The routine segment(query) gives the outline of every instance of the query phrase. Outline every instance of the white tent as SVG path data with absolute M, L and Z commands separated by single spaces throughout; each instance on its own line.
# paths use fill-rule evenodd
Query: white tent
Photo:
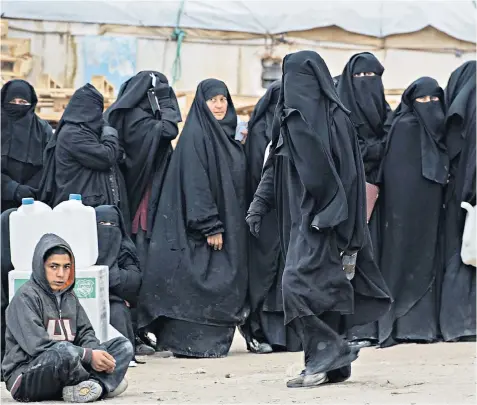
M 320 33 L 325 28 L 332 28 L 368 38 L 368 44 L 380 44 L 379 40 L 389 37 L 415 33 L 429 28 L 455 40 L 441 45 L 442 50 L 452 42 L 454 48 L 466 48 L 471 43 L 475 44 L 475 7 L 472 1 L 295 1 L 199 1 L 195 0 L 177 1 L 81 1 L 69 0 L 55 1 L 33 0 L 2 1 L 2 16 L 8 18 L 132 26 L 152 28 L 171 28 L 177 25 L 185 29 L 218 32 L 217 37 L 228 31 L 228 37 L 243 38 L 271 36 L 281 34 L 319 39 Z M 397 46 L 404 44 L 408 47 L 438 47 L 437 38 L 422 36 L 409 41 L 396 41 Z M 343 33 L 337 39 L 344 42 L 356 42 L 356 38 L 348 34 L 348 40 Z
M 167 1 L 149 1 L 3 0 L 2 5 L 2 17 L 9 20 L 9 35 L 24 38 L 32 38 L 32 54 L 39 60 L 29 78 L 34 82 L 40 68 L 68 86 L 78 86 L 89 80 L 92 65 L 108 64 L 115 86 L 124 78 L 140 70 L 153 69 L 162 71 L 170 77 L 179 60 L 182 66 L 180 78 L 175 85 L 178 90 L 192 91 L 200 80 L 212 76 L 225 80 L 234 94 L 259 95 L 263 92 L 261 85 L 261 59 L 266 56 L 282 57 L 287 53 L 302 49 L 312 49 L 320 52 L 328 64 L 333 75 L 339 74 L 349 57 L 358 51 L 371 50 L 387 67 L 383 78 L 386 88 L 403 88 L 419 76 L 428 75 L 434 77 L 444 86 L 451 71 L 465 61 L 476 57 L 476 10 L 473 1 L 299 1 L 201 1 L 197 0 Z M 178 42 L 174 32 L 184 41 Z

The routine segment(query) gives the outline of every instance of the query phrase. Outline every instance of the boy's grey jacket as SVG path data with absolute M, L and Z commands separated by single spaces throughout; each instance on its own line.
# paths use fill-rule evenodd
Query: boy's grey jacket
M 28 368 L 28 363 L 60 341 L 68 341 L 77 347 L 78 353 L 85 364 L 91 363 L 92 349 L 98 348 L 100 343 L 96 337 L 92 326 L 73 289 L 75 276 L 74 258 L 71 248 L 64 240 L 53 234 L 46 234 L 40 240 L 35 249 L 33 258 L 31 278 L 17 291 L 6 311 L 6 340 L 5 355 L 2 367 L 6 384 L 9 390 L 18 376 Z M 62 292 L 59 301 L 52 291 L 46 278 L 44 267 L 44 256 L 47 251 L 56 246 L 66 248 L 71 254 L 73 261 L 72 265 L 71 284 Z

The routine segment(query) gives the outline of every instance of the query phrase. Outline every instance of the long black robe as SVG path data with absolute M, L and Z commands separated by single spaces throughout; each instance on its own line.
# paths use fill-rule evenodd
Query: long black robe
M 142 280 L 142 276 L 139 261 L 135 247 L 127 232 L 120 210 L 115 206 L 100 206 L 95 208 L 96 212 L 98 235 L 98 253 L 97 265 L 107 265 L 109 269 L 110 324 L 114 327 L 135 345 L 135 332 L 133 328 L 133 323 L 131 309 L 137 306 L 138 295 Z
M 95 207 L 102 205 L 120 204 L 120 193 L 116 167 L 118 156 L 118 144 L 117 131 L 110 127 L 106 126 L 102 117 L 103 111 L 103 97 L 92 85 L 88 84 L 79 89 L 74 93 L 65 110 L 55 133 L 48 144 L 45 153 L 45 166 L 44 175 L 41 182 L 41 200 L 53 206 L 69 199 L 69 194 L 81 194 L 83 204 Z
M 282 87 L 272 131 L 272 145 L 261 181 L 248 214 L 264 215 L 275 202 L 278 215 L 280 238 L 286 260 L 282 283 L 286 324 L 291 324 L 301 338 L 305 354 L 306 373 L 311 374 L 339 369 L 342 379 L 349 375 L 349 365 L 357 356 L 357 349 L 349 347 L 340 335 L 355 324 L 364 324 L 376 319 L 389 308 L 389 297 L 380 273 L 366 274 L 358 269 L 352 283 L 348 280 L 343 269 L 340 254 L 355 252 L 362 248 L 369 236 L 366 225 L 365 198 L 365 174 L 357 139 L 347 111 L 339 100 L 326 64 L 316 52 L 302 51 L 284 57 Z M 344 320 L 340 315 L 348 315 Z
M 386 136 L 390 126 L 387 122 L 389 107 L 385 99 L 384 88 L 382 81 L 382 75 L 385 69 L 374 55 L 366 52 L 353 55 L 346 65 L 338 81 L 337 90 L 340 99 L 345 107 L 351 111 L 350 118 L 357 128 L 358 140 L 365 170 L 366 181 L 371 184 L 376 184 L 379 168 L 383 157 L 386 140 Z M 372 267 L 375 273 L 378 269 L 377 261 L 379 257 L 380 225 L 379 205 L 376 205 L 368 225 L 371 238 L 371 244 L 367 244 L 360 252 L 357 258 L 357 266 L 365 268 Z M 377 321 L 373 323 L 351 329 L 348 336 L 352 340 L 367 339 L 377 343 L 378 337 Z M 364 76 L 354 77 L 354 74 L 373 72 L 376 76 Z
M 1 103 L 2 107 L 1 116 L 1 192 L 2 196 L 1 207 L 2 212 L 11 208 L 18 208 L 21 204 L 21 199 L 27 197 L 35 197 L 41 178 L 43 166 L 43 152 L 52 134 L 52 130 L 49 124 L 41 119 L 34 113 L 38 100 L 34 88 L 27 82 L 23 80 L 13 80 L 6 83 L 1 89 Z M 27 100 L 31 105 L 16 105 L 9 102 L 16 98 Z
M 242 145 L 234 139 L 237 118 L 232 101 L 224 83 L 214 79 L 209 79 L 200 83 L 177 146 L 173 154 L 164 184 L 153 229 L 147 264 L 144 274 L 139 303 L 139 328 L 150 325 L 159 318 L 160 329 L 155 331 L 159 344 L 176 354 L 199 357 L 218 357 L 226 355 L 231 345 L 235 327 L 247 317 L 246 298 L 248 278 L 247 261 L 247 232 L 245 220 L 245 205 L 246 163 Z M 216 120 L 207 106 L 207 100 L 221 93 L 228 98 L 227 115 L 220 121 Z M 207 236 L 223 233 L 223 249 L 215 252 L 207 243 Z
M 16 207 L 2 212 L 0 218 L 1 241 L 0 239 L 1 248 L 1 302 L 1 361 L 3 361 L 5 346 L 5 335 L 6 329 L 5 312 L 9 302 L 9 292 L 8 273 L 13 269 L 13 265 L 11 261 L 9 222 L 10 214 L 16 210 Z
M 133 233 L 138 252 L 142 265 L 146 266 L 147 251 L 159 199 L 172 152 L 171 141 L 177 137 L 178 131 L 177 123 L 181 121 L 180 111 L 175 94 L 164 75 L 154 71 L 143 71 L 125 82 L 121 87 L 116 101 L 108 109 L 105 113 L 105 120 L 118 131 L 121 146 L 124 151 L 124 158 L 121 168 L 125 178 L 129 200 L 130 218 L 134 219 L 137 215 L 141 202 L 145 197 L 146 192 L 150 192 L 147 202 L 147 217 L 145 229 L 140 225 Z M 159 111 L 149 102 L 149 97 L 157 97 Z M 155 76 L 156 83 L 154 88 L 152 83 L 153 79 L 151 75 Z
M 404 341 L 417 341 L 430 342 L 438 339 L 438 293 L 440 286 L 438 281 L 442 272 L 442 264 L 438 252 L 438 237 L 440 230 L 440 218 L 443 202 L 443 190 L 447 181 L 449 162 L 444 142 L 444 93 L 435 80 L 425 76 L 411 84 L 403 94 L 401 103 L 395 112 L 382 167 L 382 189 L 380 199 L 382 222 L 382 248 L 380 262 L 380 268 L 394 299 L 391 311 L 379 320 L 379 343 L 383 348 Z M 424 103 L 416 102 L 416 98 L 425 96 L 439 97 L 439 101 Z
M 297 351 L 301 350 L 301 343 L 292 329 L 284 325 L 283 301 L 282 296 L 282 279 L 284 267 L 284 259 L 281 252 L 276 211 L 273 209 L 263 218 L 259 238 L 249 237 L 249 296 L 251 311 L 246 323 L 241 327 L 248 345 L 252 338 L 261 343 L 268 343 L 276 350 L 282 350 Z M 279 97 L 281 82 L 276 80 L 268 89 L 266 93 L 258 102 L 251 116 L 248 126 L 248 136 L 245 145 L 245 152 L 247 159 L 247 207 L 251 204 L 256 190 L 260 182 L 264 161 L 265 151 L 271 140 L 271 130 L 276 105 Z
M 443 337 L 446 341 L 475 336 L 476 332 L 476 271 L 475 267 L 463 264 L 460 255 L 461 244 L 466 212 L 459 206 L 464 200 L 474 206 L 476 202 L 476 99 L 476 61 L 471 61 L 462 65 L 451 75 L 446 91 L 446 104 L 447 108 L 446 123 L 446 144 L 448 148 L 450 161 L 450 172 L 449 182 L 446 189 L 445 206 L 444 250 L 445 270 L 442 288 L 440 319 L 440 326 Z

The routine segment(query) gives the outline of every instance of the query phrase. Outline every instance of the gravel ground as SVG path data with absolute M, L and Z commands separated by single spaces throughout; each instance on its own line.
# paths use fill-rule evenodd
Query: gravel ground
M 118 404 L 241 403 L 292 403 L 381 405 L 386 404 L 472 404 L 476 403 L 475 343 L 444 343 L 424 345 L 409 344 L 386 349 L 365 348 L 361 351 L 359 359 L 353 363 L 353 371 L 351 379 L 345 383 L 306 389 L 288 389 L 285 385 L 286 380 L 298 374 L 302 368 L 303 353 L 282 353 L 263 355 L 248 354 L 241 336 L 237 333 L 230 355 L 223 359 L 188 360 L 184 359 L 152 357 L 147 358 L 147 363 L 128 370 L 129 389 L 122 396 L 106 401 L 111 404 Z M 14 403 L 2 383 L 1 395 L 3 403 Z

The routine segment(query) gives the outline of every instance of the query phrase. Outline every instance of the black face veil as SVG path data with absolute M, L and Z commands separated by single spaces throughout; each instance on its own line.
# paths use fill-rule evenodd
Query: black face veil
M 449 159 L 445 145 L 444 134 L 444 93 L 437 81 L 429 77 L 424 77 L 417 80 L 410 85 L 403 94 L 401 103 L 394 113 L 394 122 L 391 128 L 389 139 L 393 136 L 399 136 L 393 129 L 396 125 L 398 120 L 408 121 L 417 118 L 419 123 L 419 127 L 413 127 L 417 131 L 416 136 L 419 136 L 421 144 L 422 170 L 423 176 L 429 180 L 442 184 L 446 184 L 449 168 Z M 415 100 L 427 96 L 438 97 L 440 101 L 433 101 L 426 103 L 421 103 Z
M 387 116 L 387 107 L 382 80 L 382 75 L 384 71 L 384 67 L 373 54 L 367 52 L 363 52 L 352 57 L 345 67 L 339 81 L 337 89 L 340 98 L 344 105 L 350 109 L 351 113 L 350 117 L 352 121 L 358 128 L 358 134 L 363 140 L 377 139 L 382 138 L 384 134 L 384 126 Z M 374 73 L 374 76 L 354 76 L 362 73 Z
M 1 128 L 1 155 L 14 159 L 19 162 L 26 163 L 36 166 L 41 166 L 43 161 L 43 152 L 45 145 L 45 132 L 35 111 L 38 100 L 34 88 L 27 82 L 23 80 L 12 80 L 3 86 L 1 92 L 2 117 Z M 22 99 L 30 103 L 29 105 L 22 105 L 10 103 L 13 99 L 18 98 Z

